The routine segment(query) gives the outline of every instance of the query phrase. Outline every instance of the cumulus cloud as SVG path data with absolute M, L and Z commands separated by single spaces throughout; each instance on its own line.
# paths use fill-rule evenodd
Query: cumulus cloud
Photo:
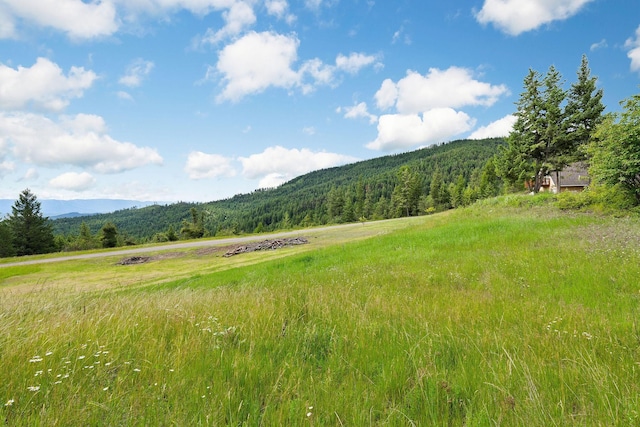
M 492 106 L 502 95 L 509 94 L 506 85 L 494 85 L 476 80 L 471 70 L 458 67 L 451 67 L 445 70 L 433 68 L 424 76 L 414 71 L 409 70 L 404 78 L 395 83 L 389 79 L 384 81 L 375 96 L 379 108 L 383 110 L 395 106 L 398 112 L 402 114 L 420 113 L 430 109 L 444 107 L 459 108 L 463 106 Z
M 356 74 L 363 68 L 374 63 L 376 61 L 376 57 L 371 55 L 367 55 L 360 53 L 352 53 L 348 56 L 346 56 L 341 54 L 337 56 L 336 61 L 336 67 L 341 70 L 343 70 L 351 74 Z
M 25 162 L 43 166 L 71 165 L 91 169 L 99 173 L 117 173 L 141 167 L 148 164 L 162 164 L 162 159 L 155 149 L 147 147 L 140 147 L 128 142 L 119 142 L 108 135 L 106 125 L 102 117 L 94 115 L 81 114 L 61 118 L 58 123 L 44 116 L 31 113 L 16 113 L 10 114 L 0 113 L 0 138 L 12 144 L 13 155 Z
M 94 72 L 80 67 L 72 67 L 66 76 L 63 71 L 58 65 L 45 58 L 38 58 L 35 64 L 30 67 L 19 66 L 15 69 L 0 63 L 0 109 L 9 110 L 16 110 L 31 106 L 53 111 L 59 111 L 65 108 L 72 98 L 79 98 L 83 96 L 84 91 L 91 87 L 97 76 Z
M 492 24 L 503 32 L 515 36 L 554 21 L 567 19 L 578 13 L 582 7 L 594 0 L 485 0 L 482 9 L 475 14 L 477 21 L 482 24 Z
M 57 176 L 49 181 L 50 185 L 55 188 L 73 191 L 77 191 L 77 192 L 86 190 L 90 188 L 95 184 L 96 180 L 92 175 L 86 172 L 79 173 L 73 172 L 68 172 Z
M 235 176 L 236 172 L 232 165 L 232 159 L 230 158 L 215 154 L 209 154 L 198 151 L 189 153 L 185 169 L 190 179 L 196 180 L 208 178 L 229 177 Z
M 142 82 L 150 73 L 154 67 L 154 63 L 150 61 L 139 58 L 131 63 L 127 68 L 125 75 L 120 78 L 119 81 L 120 84 L 130 87 L 135 87 L 140 86 Z
M 303 93 L 309 93 L 319 85 L 331 85 L 335 83 L 337 73 L 341 71 L 354 73 L 376 61 L 376 57 L 358 53 L 352 53 L 348 56 L 342 55 L 337 56 L 335 65 L 326 64 L 317 58 L 305 61 L 297 70 L 293 68 L 298 58 L 297 51 L 300 43 L 296 35 L 284 35 L 273 32 L 264 32 L 258 33 L 252 31 L 222 49 L 216 66 L 217 75 L 222 76 L 224 88 L 217 98 L 218 102 L 229 101 L 236 102 L 248 95 L 262 92 L 271 87 L 289 89 L 299 88 Z M 208 70 L 204 80 L 212 80 L 215 74 Z
M 410 148 L 422 145 L 428 145 L 440 142 L 450 137 L 470 130 L 475 125 L 475 121 L 465 113 L 451 108 L 434 108 L 421 114 L 390 114 L 380 116 L 378 124 L 378 135 L 375 140 L 366 145 L 366 147 L 375 150 L 390 151 Z
M 640 25 L 636 30 L 635 39 L 631 38 L 628 39 L 625 44 L 625 48 L 629 49 L 627 55 L 631 61 L 630 67 L 632 71 L 640 71 Z
M 226 84 L 225 88 L 218 97 L 218 101 L 230 100 L 237 101 L 248 94 L 261 92 L 270 86 L 289 88 L 298 84 L 299 78 L 297 73 L 290 67 L 297 58 L 298 39 L 292 36 L 285 36 L 270 32 L 257 33 L 251 32 L 233 43 L 228 45 L 220 52 L 217 67 L 218 72 L 222 74 Z
M 458 67 L 451 67 L 445 70 L 432 68 L 424 76 L 410 69 L 405 77 L 396 82 L 390 79 L 384 80 L 375 95 L 376 106 L 382 111 L 393 110 L 392 114 L 384 114 L 378 118 L 368 112 L 366 104 L 362 103 L 346 110 L 345 118 L 368 117 L 371 123 L 377 122 L 378 137 L 365 146 L 370 149 L 389 151 L 406 149 L 445 141 L 456 135 L 469 131 L 475 126 L 475 120 L 459 109 L 470 106 L 492 106 L 502 97 L 510 93 L 505 85 L 493 85 L 476 79 L 472 70 Z
M 4 28 L 0 32 L 0 36 L 8 37 L 15 36 L 15 22 L 27 22 L 40 27 L 52 28 L 65 33 L 72 39 L 89 39 L 111 35 L 118 30 L 119 24 L 115 5 L 110 1 L 97 1 L 87 2 L 80 0 L 3 0 L 4 11 L 0 11 Z
M 516 121 L 516 116 L 512 115 L 508 115 L 498 120 L 493 122 L 486 126 L 479 128 L 469 135 L 469 139 L 481 139 L 497 137 L 504 137 L 508 136 L 511 132 Z
M 225 25 L 220 29 L 216 31 L 212 29 L 208 29 L 201 42 L 209 44 L 215 44 L 227 38 L 235 36 L 239 34 L 251 26 L 256 22 L 256 16 L 251 5 L 243 1 L 232 2 L 227 11 L 226 9 L 222 15 Z
M 344 110 L 344 117 L 352 119 L 363 118 L 368 119 L 371 124 L 378 122 L 378 118 L 376 115 L 369 113 L 367 105 L 365 102 L 361 102 L 356 105 L 350 107 L 338 108 L 337 112 L 340 113 Z
M 243 175 L 250 179 L 260 179 L 259 187 L 264 188 L 274 187 L 303 174 L 316 170 L 327 168 L 357 161 L 358 159 L 353 157 L 324 151 L 314 152 L 308 149 L 289 149 L 279 146 L 266 148 L 262 153 L 238 158 L 243 167 Z

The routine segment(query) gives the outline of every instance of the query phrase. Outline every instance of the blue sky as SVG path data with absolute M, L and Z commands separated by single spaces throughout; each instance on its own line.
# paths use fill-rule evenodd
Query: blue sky
M 276 185 L 310 171 L 413 149 L 457 139 L 508 135 L 524 78 L 530 67 L 544 73 L 552 64 L 562 73 L 567 87 L 573 82 L 583 54 L 588 56 L 590 67 L 604 93 L 607 111 L 619 111 L 619 101 L 638 93 L 640 82 L 640 4 L 635 0 L 396 0 L 0 0 L 0 198 L 14 199 L 27 187 L 42 199 L 124 198 L 145 201 L 211 201 Z

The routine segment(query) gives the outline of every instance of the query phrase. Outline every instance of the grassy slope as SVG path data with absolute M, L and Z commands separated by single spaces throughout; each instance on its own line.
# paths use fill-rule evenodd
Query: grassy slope
M 36 273 L 24 268 L 0 268 L 0 361 L 0 397 L 13 404 L 0 407 L 0 416 L 11 425 L 59 424 L 218 425 L 235 424 L 296 425 L 637 425 L 640 421 L 640 336 L 637 327 L 640 292 L 640 224 L 635 220 L 564 214 L 546 206 L 505 207 L 511 198 L 441 215 L 394 222 L 374 237 L 347 243 L 348 233 L 276 255 L 262 263 L 262 254 L 253 254 L 225 266 L 226 259 L 189 256 L 165 261 L 178 278 L 160 283 L 156 274 L 163 264 L 135 266 L 122 273 L 108 260 L 41 266 Z M 515 204 L 529 204 L 529 199 L 516 199 Z

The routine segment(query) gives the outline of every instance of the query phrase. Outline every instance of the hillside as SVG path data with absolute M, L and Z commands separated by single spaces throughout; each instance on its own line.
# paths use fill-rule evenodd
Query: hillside
M 274 189 L 260 190 L 223 200 L 206 203 L 181 203 L 150 206 L 138 209 L 125 209 L 110 214 L 58 219 L 53 222 L 55 233 L 67 235 L 77 234 L 81 223 L 85 222 L 94 234 L 108 221 L 113 222 L 121 233 L 136 239 L 150 239 L 154 234 L 165 232 L 170 226 L 179 231 L 183 222 L 191 220 L 190 208 L 196 208 L 200 214 L 206 234 L 250 233 L 256 230 L 275 230 L 281 228 L 353 221 L 362 216 L 369 218 L 386 218 L 393 217 L 390 206 L 393 191 L 397 182 L 397 174 L 400 167 L 409 166 L 419 177 L 420 191 L 424 197 L 428 196 L 432 173 L 438 168 L 445 183 L 452 183 L 461 174 L 467 182 L 475 178 L 488 159 L 495 154 L 499 145 L 504 141 L 500 139 L 460 140 L 402 154 L 386 156 L 343 166 L 316 171 L 296 178 Z M 329 212 L 329 196 L 332 189 L 344 206 L 350 206 L 353 211 L 336 216 Z

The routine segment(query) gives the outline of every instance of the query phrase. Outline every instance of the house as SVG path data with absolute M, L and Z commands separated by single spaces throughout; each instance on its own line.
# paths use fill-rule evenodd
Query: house
M 553 193 L 568 191 L 583 191 L 590 183 L 590 179 L 588 172 L 587 165 L 580 162 L 569 165 L 560 171 L 553 171 L 544 177 L 540 192 L 549 191 Z

